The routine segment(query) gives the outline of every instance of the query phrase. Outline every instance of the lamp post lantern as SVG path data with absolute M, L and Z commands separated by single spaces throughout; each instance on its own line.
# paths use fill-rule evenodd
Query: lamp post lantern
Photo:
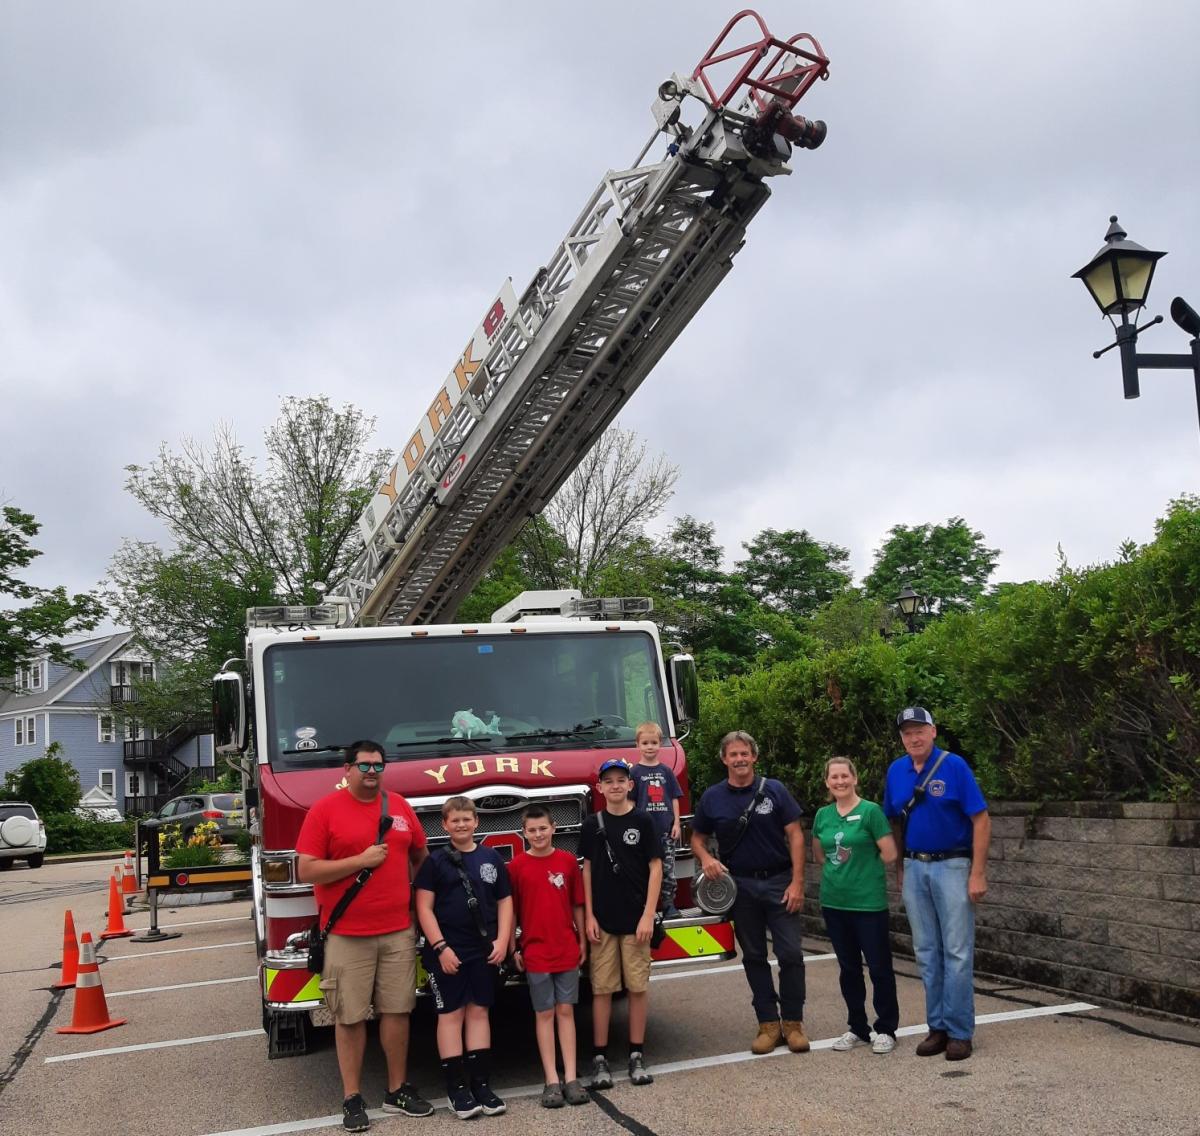
M 1188 354 L 1140 354 L 1136 348 L 1139 333 L 1163 321 L 1161 314 L 1139 328 L 1136 323 L 1137 312 L 1145 305 L 1157 262 L 1167 253 L 1149 250 L 1129 239 L 1126 232 L 1113 214 L 1106 236 L 1105 244 L 1089 262 L 1072 276 L 1081 280 L 1101 312 L 1114 325 L 1116 342 L 1092 354 L 1095 359 L 1116 347 L 1120 353 L 1125 399 L 1140 397 L 1139 369 L 1191 369 L 1194 377 L 1198 416 L 1200 412 L 1200 315 L 1180 297 L 1173 299 L 1170 310 L 1173 321 L 1192 337 Z
M 928 601 L 913 589 L 907 582 L 895 598 L 893 602 L 906 621 L 910 632 L 915 632 L 915 621 L 918 610 L 926 610 Z

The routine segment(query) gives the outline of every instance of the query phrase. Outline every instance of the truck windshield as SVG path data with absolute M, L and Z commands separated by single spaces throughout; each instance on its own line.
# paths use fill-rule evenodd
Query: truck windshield
M 389 756 L 405 759 L 433 752 L 632 745 L 637 724 L 650 720 L 669 733 L 654 640 L 643 631 L 622 632 L 529 633 L 497 636 L 401 638 L 276 644 L 267 649 L 264 662 L 267 733 L 267 756 L 275 771 L 340 765 L 344 756 L 329 749 L 366 737 L 382 742 Z

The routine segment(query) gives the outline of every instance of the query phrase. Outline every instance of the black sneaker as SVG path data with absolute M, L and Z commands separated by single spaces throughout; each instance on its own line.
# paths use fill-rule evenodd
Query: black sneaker
M 595 1056 L 593 1060 L 592 1076 L 588 1088 L 594 1090 L 606 1090 L 613 1088 L 613 1080 L 609 1065 L 605 1057 Z
M 361 1094 L 356 1093 L 344 1099 L 343 1106 L 343 1125 L 345 1130 L 351 1132 L 362 1132 L 368 1130 L 370 1123 L 364 1099 Z
M 466 1085 L 459 1085 L 448 1092 L 448 1097 L 450 1110 L 460 1119 L 466 1120 L 478 1115 L 483 1111 L 483 1107 Z
M 383 1099 L 382 1108 L 388 1112 L 401 1113 L 410 1117 L 424 1117 L 432 1115 L 434 1111 L 433 1105 L 421 1097 L 415 1086 L 408 1082 L 404 1082 L 395 1090 L 388 1092 Z
M 654 1078 L 646 1069 L 643 1055 L 639 1052 L 634 1054 L 629 1058 L 628 1071 L 631 1083 L 636 1086 L 643 1086 L 653 1083 Z
M 486 1081 L 475 1080 L 471 1081 L 471 1092 L 480 1106 L 485 1116 L 496 1116 L 505 1113 L 507 1107 L 505 1102 L 497 1096 Z

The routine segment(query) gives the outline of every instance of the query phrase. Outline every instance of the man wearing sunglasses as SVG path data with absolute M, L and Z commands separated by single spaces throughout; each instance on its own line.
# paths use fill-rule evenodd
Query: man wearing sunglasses
M 383 807 L 384 748 L 375 741 L 363 740 L 346 747 L 344 784 L 316 802 L 308 812 L 296 843 L 299 880 L 313 884 L 322 927 L 326 927 L 336 905 L 365 868 L 371 875 L 332 927 L 326 942 L 321 988 L 335 1023 L 335 1041 L 344 1094 L 343 1123 L 347 1131 L 364 1131 L 370 1124 L 361 1090 L 361 1075 L 366 1039 L 366 1018 L 374 1005 L 387 1065 L 388 1090 L 383 1100 L 383 1110 L 414 1116 L 429 1116 L 434 1109 L 406 1079 L 410 1013 L 415 1005 L 416 949 L 410 907 L 411 879 L 427 855 L 425 834 L 411 806 L 398 793 L 388 793 L 386 814 Z

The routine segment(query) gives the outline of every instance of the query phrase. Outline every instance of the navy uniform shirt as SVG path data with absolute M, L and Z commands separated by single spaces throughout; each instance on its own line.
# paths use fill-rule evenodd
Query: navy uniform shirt
M 791 855 L 785 826 L 800 819 L 803 812 L 788 790 L 777 779 L 765 778 L 763 799 L 752 813 L 744 834 L 731 855 L 726 850 L 735 838 L 739 820 L 754 798 L 758 777 L 747 787 L 734 787 L 726 780 L 712 786 L 705 791 L 696 810 L 692 823 L 693 830 L 705 836 L 716 834 L 718 846 L 718 857 L 733 875 L 774 870 L 791 870 Z
M 479 931 L 468 905 L 466 892 L 457 869 L 443 848 L 430 855 L 420 867 L 413 885 L 415 889 L 434 892 L 433 908 L 442 935 L 461 960 L 469 958 L 486 958 L 492 950 L 491 941 L 485 942 Z M 498 900 L 511 896 L 511 886 L 507 868 L 498 853 L 490 847 L 478 845 L 474 851 L 462 855 L 463 865 L 480 905 L 479 910 L 492 942 L 498 934 Z
M 660 836 L 668 834 L 674 822 L 673 801 L 682 798 L 682 791 L 674 772 L 661 763 L 654 765 L 644 765 L 639 763 L 632 766 L 632 776 L 635 783 L 634 794 L 635 807 L 645 812 L 650 818 Z
M 924 798 L 911 809 L 905 835 L 905 849 L 915 852 L 939 853 L 972 848 L 973 836 L 972 816 L 986 810 L 987 804 L 967 763 L 960 755 L 949 752 L 927 784 Z M 925 778 L 943 751 L 935 746 L 921 771 L 917 773 L 911 756 L 905 754 L 892 762 L 887 771 L 883 806 L 885 814 L 892 819 L 898 818 L 913 794 L 914 786 Z

